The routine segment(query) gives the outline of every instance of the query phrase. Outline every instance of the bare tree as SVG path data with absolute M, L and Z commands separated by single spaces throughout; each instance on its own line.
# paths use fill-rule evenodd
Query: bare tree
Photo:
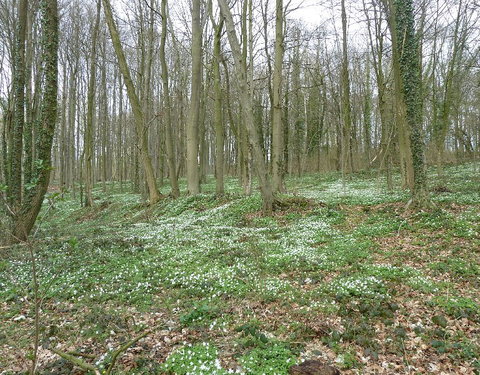
M 198 151 L 199 141 L 198 137 L 200 113 L 201 92 L 202 82 L 202 38 L 201 15 L 201 0 L 194 0 L 192 11 L 192 45 L 191 49 L 192 59 L 191 98 L 190 103 L 190 108 L 187 125 L 187 186 L 189 194 L 198 194 L 200 191 L 199 166 L 198 161 Z
M 97 42 L 100 25 L 100 19 L 101 1 L 97 0 L 97 12 L 93 29 L 92 38 L 92 46 L 90 54 L 90 74 L 88 86 L 87 119 L 85 128 L 84 139 L 85 178 L 85 206 L 89 207 L 93 206 L 93 197 L 92 193 L 93 185 L 93 169 L 92 165 L 93 161 L 93 142 L 94 114 L 95 108 L 94 103 L 95 99 L 96 75 L 97 58 L 96 60 L 97 50 Z
M 162 24 L 162 29 L 160 49 L 160 54 L 164 100 L 165 114 L 165 140 L 167 157 L 170 183 L 171 187 L 171 193 L 174 198 L 178 197 L 180 194 L 178 182 L 174 144 L 174 140 L 172 130 L 171 101 L 170 97 L 169 78 L 167 62 L 166 61 L 165 48 L 167 36 L 167 0 L 162 0 L 161 6 Z
M 119 65 L 124 81 L 134 117 L 138 140 L 138 145 L 147 184 L 150 204 L 155 204 L 161 197 L 158 190 L 150 155 L 148 150 L 147 131 L 144 121 L 144 115 L 142 109 L 130 72 L 121 43 L 118 31 L 113 16 L 111 5 L 109 0 L 102 0 L 106 20 Z
M 225 20 L 227 34 L 235 61 L 235 70 L 238 83 L 240 90 L 240 99 L 246 127 L 248 132 L 249 141 L 252 146 L 254 158 L 254 162 L 258 178 L 263 200 L 263 210 L 266 215 L 271 214 L 273 207 L 273 194 L 270 180 L 259 138 L 257 129 L 255 128 L 253 112 L 253 104 L 248 85 L 247 71 L 244 63 L 240 45 L 235 29 L 235 26 L 231 12 L 226 0 L 218 0 L 221 12 Z
M 282 117 L 283 110 L 282 105 L 282 81 L 283 73 L 284 37 L 283 33 L 284 21 L 284 17 L 283 0 L 276 0 L 275 45 L 275 56 L 273 78 L 273 99 L 272 103 L 273 107 L 272 136 L 272 177 L 273 191 L 279 192 L 284 190 L 283 177 L 283 173 L 284 163 L 283 159 L 284 153 L 284 133 Z

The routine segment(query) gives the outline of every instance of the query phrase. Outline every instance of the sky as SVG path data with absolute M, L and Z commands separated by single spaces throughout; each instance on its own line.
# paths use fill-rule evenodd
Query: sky
M 325 7 L 318 5 L 318 0 L 292 0 L 290 7 L 293 8 L 297 8 L 290 15 L 290 17 L 301 20 L 312 26 L 316 26 L 320 23 L 321 15 L 325 15 Z M 289 1 L 287 0 L 286 3 Z

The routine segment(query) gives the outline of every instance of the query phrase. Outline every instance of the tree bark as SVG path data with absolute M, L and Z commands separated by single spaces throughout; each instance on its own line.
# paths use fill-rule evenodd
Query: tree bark
M 94 203 L 92 194 L 93 184 L 93 142 L 94 122 L 96 83 L 96 69 L 97 41 L 99 32 L 101 4 L 100 0 L 97 0 L 97 12 L 92 37 L 92 48 L 90 54 L 90 74 L 88 86 L 87 109 L 87 119 L 85 127 L 84 139 L 85 171 L 85 207 L 92 207 Z
M 189 194 L 195 195 L 200 193 L 199 165 L 198 160 L 198 153 L 199 141 L 198 137 L 200 113 L 202 70 L 202 34 L 200 14 L 201 4 L 201 0 L 193 0 L 192 17 L 192 48 L 191 46 L 192 62 L 191 95 L 190 108 L 187 125 L 187 188 Z
M 26 61 L 25 57 L 28 4 L 27 0 L 20 0 L 18 3 L 18 22 L 16 34 L 15 52 L 14 56 L 15 62 L 13 73 L 13 84 L 14 102 L 12 140 L 11 146 L 9 153 L 10 178 L 7 182 L 7 192 L 8 202 L 11 206 L 12 211 L 17 212 L 22 207 L 22 185 L 23 137 L 25 122 L 25 96 L 26 74 Z
M 127 89 L 127 94 L 132 108 L 138 140 L 139 151 L 145 174 L 148 190 L 150 204 L 155 204 L 161 197 L 158 190 L 150 155 L 148 150 L 147 131 L 144 121 L 144 116 L 142 109 L 130 72 L 122 47 L 119 34 L 114 20 L 110 2 L 109 0 L 102 0 L 106 19 L 115 52 L 117 56 L 119 67 L 123 77 L 125 85 Z
M 412 159 L 413 179 L 413 186 L 411 203 L 413 207 L 421 207 L 429 204 L 424 151 L 424 141 L 422 125 L 422 109 L 421 80 L 419 61 L 418 41 L 415 34 L 413 4 L 413 0 L 389 0 L 390 10 L 390 23 L 392 38 L 392 49 L 393 53 L 395 81 L 396 85 L 395 90 L 402 109 L 400 114 L 409 131 L 410 153 Z
M 221 86 L 220 61 L 221 61 L 221 39 L 224 21 L 223 18 L 216 24 L 211 14 L 211 20 L 214 25 L 214 37 L 213 64 L 214 86 L 215 99 L 214 108 L 215 147 L 215 166 L 216 188 L 216 195 L 224 195 L 224 164 L 225 131 L 223 121 L 223 96 Z
M 263 212 L 267 215 L 271 214 L 273 209 L 273 194 L 269 176 L 257 131 L 254 124 L 252 99 L 249 93 L 247 74 L 243 60 L 240 44 L 236 33 L 232 15 L 226 0 L 218 0 L 221 12 L 225 20 L 226 28 L 235 63 L 235 69 L 238 83 L 240 90 L 240 99 L 250 142 L 252 146 L 254 158 L 254 162 L 258 177 L 263 201 Z
M 351 157 L 351 144 L 352 130 L 351 107 L 351 102 L 350 98 L 351 94 L 350 85 L 350 79 L 348 62 L 347 37 L 347 21 L 345 5 L 345 0 L 341 0 L 341 7 L 342 31 L 342 72 L 341 76 L 342 90 L 342 116 L 343 124 L 342 131 L 343 135 L 341 149 L 342 147 L 342 170 L 343 174 L 350 173 L 353 169 L 353 161 Z
M 162 0 L 161 6 L 162 22 L 162 28 L 160 50 L 160 54 L 162 77 L 163 90 L 164 98 L 163 96 L 165 111 L 165 141 L 170 184 L 172 197 L 177 198 L 180 194 L 176 166 L 174 142 L 172 131 L 171 106 L 168 69 L 166 61 L 165 49 L 167 34 L 167 0 Z
M 279 192 L 284 191 L 283 177 L 284 159 L 284 133 L 282 117 L 283 110 L 282 105 L 282 90 L 283 62 L 284 48 L 283 44 L 284 40 L 283 33 L 284 15 L 283 4 L 283 0 L 276 0 L 276 15 L 275 38 L 275 54 L 273 78 L 273 105 L 272 138 L 272 183 L 274 192 Z
M 41 43 L 43 48 L 42 56 L 44 77 L 43 96 L 41 107 L 39 134 L 36 149 L 38 153 L 38 160 L 35 167 L 34 178 L 36 182 L 35 186 L 31 188 L 25 196 L 20 211 L 15 213 L 12 224 L 11 242 L 17 242 L 26 240 L 34 225 L 44 199 L 49 184 L 52 167 L 51 164 L 51 153 L 52 145 L 57 118 L 58 67 L 58 8 L 56 0 L 41 0 L 42 26 L 42 39 Z

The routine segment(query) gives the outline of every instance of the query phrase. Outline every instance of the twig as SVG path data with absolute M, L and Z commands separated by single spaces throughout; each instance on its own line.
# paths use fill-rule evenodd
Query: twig
M 95 355 L 86 353 L 83 353 L 75 351 L 69 351 L 71 352 L 66 353 L 70 355 L 82 357 L 90 359 L 95 359 L 96 357 Z
M 50 350 L 64 359 L 83 369 L 87 371 L 91 371 L 95 373 L 95 375 L 101 375 L 100 371 L 97 368 L 90 364 L 70 354 L 66 353 L 63 352 L 56 349 L 50 349 Z
M 407 223 L 407 220 L 403 220 L 400 224 L 397 232 L 397 237 L 401 236 L 400 235 L 400 232 L 403 224 Z
M 37 272 L 35 254 L 32 243 L 29 240 L 27 243 L 31 259 L 32 269 L 33 284 L 34 297 L 35 301 L 34 306 L 34 350 L 33 354 L 31 370 L 31 374 L 34 375 L 36 371 L 39 343 L 39 334 L 40 330 L 39 319 L 40 309 L 39 292 L 39 288 L 37 276 Z
M 138 341 L 146 336 L 150 333 L 151 333 L 151 329 L 134 338 L 128 342 L 123 345 L 114 352 L 112 356 L 112 361 L 105 374 L 110 375 L 117 359 L 120 354 L 125 351 L 134 344 Z
M 66 353 L 56 349 L 49 349 L 53 352 L 66 360 L 83 369 L 89 371 L 93 371 L 97 375 L 101 375 L 101 371 L 94 366 L 80 359 L 74 356 L 86 357 L 84 358 L 94 359 L 95 356 L 87 354 L 72 351 L 68 353 Z M 111 362 L 108 368 L 104 373 L 106 375 L 112 374 L 113 369 L 120 354 L 125 351 L 138 341 L 148 335 L 153 330 L 148 330 L 137 336 L 123 345 L 113 352 Z

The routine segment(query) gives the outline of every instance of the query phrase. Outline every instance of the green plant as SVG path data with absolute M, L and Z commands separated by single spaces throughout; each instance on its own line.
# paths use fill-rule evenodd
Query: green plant
M 350 369 L 354 368 L 359 367 L 361 363 L 358 360 L 354 352 L 348 350 L 338 355 L 336 362 L 337 363 L 344 369 Z
M 480 321 L 480 306 L 473 300 L 469 298 L 464 297 L 446 296 L 437 296 L 439 297 L 434 297 L 431 303 L 438 306 L 443 308 L 446 313 L 456 318 L 468 318 L 475 321 Z
M 273 375 L 284 375 L 288 374 L 288 369 L 297 362 L 296 358 L 292 351 L 284 345 L 279 343 L 276 343 L 263 347 L 254 348 L 239 359 L 240 362 L 247 375 L 262 375 L 266 374 Z
M 260 331 L 259 322 L 257 321 L 251 321 L 235 328 L 235 331 L 241 332 L 243 337 L 242 344 L 245 347 L 251 347 L 268 343 L 269 341 L 265 334 Z
M 203 324 L 203 325 L 208 323 L 218 316 L 219 314 L 218 308 L 217 308 L 206 303 L 203 303 L 196 306 L 189 312 L 181 316 L 180 317 L 180 321 L 183 325 L 187 326 Z
M 226 370 L 222 368 L 218 356 L 218 352 L 215 346 L 205 343 L 194 344 L 196 345 L 189 344 L 181 348 L 170 354 L 162 366 L 162 370 L 169 374 L 182 375 L 222 375 L 227 374 Z
M 477 264 L 460 259 L 448 258 L 440 262 L 434 263 L 431 266 L 432 269 L 442 272 L 449 272 L 457 276 L 470 277 L 476 277 L 480 276 L 480 268 Z

